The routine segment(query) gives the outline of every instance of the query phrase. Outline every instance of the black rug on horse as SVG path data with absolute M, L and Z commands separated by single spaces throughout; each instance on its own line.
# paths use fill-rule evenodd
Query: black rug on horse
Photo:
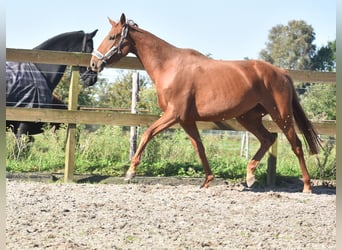
M 48 85 L 49 83 L 42 73 L 38 69 L 33 63 L 6 62 L 6 106 L 22 107 L 41 108 L 47 108 L 51 107 L 52 99 L 52 91 Z

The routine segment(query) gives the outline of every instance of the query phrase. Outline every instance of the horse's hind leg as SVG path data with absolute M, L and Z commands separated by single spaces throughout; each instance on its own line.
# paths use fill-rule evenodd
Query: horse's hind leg
M 310 177 L 306 165 L 304 157 L 303 149 L 302 148 L 302 144 L 296 133 L 294 125 L 294 119 L 292 105 L 292 99 L 290 95 L 294 92 L 287 91 L 289 92 L 282 92 L 282 95 L 279 95 L 279 98 L 274 99 L 276 105 L 268 105 L 268 110 L 272 118 L 286 136 L 291 146 L 292 150 L 299 160 L 299 164 L 302 172 L 303 181 L 304 185 L 303 192 L 311 192 Z
M 306 166 L 304 155 L 302 147 L 302 144 L 295 131 L 294 122 L 292 112 L 284 113 L 283 112 L 277 115 L 271 115 L 273 120 L 276 122 L 279 127 L 283 132 L 287 138 L 291 146 L 292 150 L 297 157 L 299 161 L 299 163 L 302 173 L 304 187 L 303 188 L 303 192 L 310 193 L 311 191 L 310 177 Z
M 267 130 L 262 123 L 263 111 L 259 109 L 255 108 L 236 118 L 238 122 L 250 132 L 256 136 L 260 143 L 260 146 L 256 153 L 250 161 L 247 166 L 247 170 L 246 181 L 248 187 L 251 187 L 255 182 L 255 177 L 254 172 L 257 166 L 262 158 L 273 143 L 275 142 L 276 136 Z
M 205 149 L 201 140 L 199 132 L 197 126 L 195 122 L 191 123 L 185 123 L 187 124 L 182 123 L 180 124 L 188 135 L 192 144 L 200 159 L 206 176 L 205 180 L 202 186 L 201 187 L 209 188 L 210 183 L 214 178 L 214 176 L 209 165 L 205 152 Z

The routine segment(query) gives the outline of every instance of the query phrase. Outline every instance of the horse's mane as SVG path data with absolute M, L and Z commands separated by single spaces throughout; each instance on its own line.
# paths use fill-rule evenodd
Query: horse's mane
M 162 41 L 162 42 L 171 46 L 176 47 L 163 39 L 144 29 L 140 28 L 137 24 L 133 23 L 135 24 L 129 24 L 130 31 L 131 30 L 132 30 L 139 33 L 143 33 L 147 34 L 157 40 Z
M 162 42 L 178 49 L 185 50 L 189 52 L 190 54 L 200 56 L 207 57 L 202 53 L 194 49 L 188 48 L 181 48 L 174 46 L 176 45 L 171 44 L 163 39 L 159 37 L 158 37 L 150 32 L 140 28 L 139 27 L 138 25 L 134 23 L 129 25 L 130 29 L 136 32 L 149 34 L 149 35 Z
M 61 43 L 58 41 L 62 41 L 65 39 L 69 37 L 71 37 L 78 34 L 83 37 L 85 33 L 84 31 L 75 31 L 71 32 L 68 32 L 57 35 L 45 41 L 39 45 L 33 48 L 34 49 L 40 49 L 42 50 L 50 48 L 52 44 L 57 44 Z

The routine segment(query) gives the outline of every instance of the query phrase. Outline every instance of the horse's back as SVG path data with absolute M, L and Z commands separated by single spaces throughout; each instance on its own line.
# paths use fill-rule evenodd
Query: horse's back
M 248 91 L 253 90 L 253 92 L 258 92 L 258 95 L 262 95 L 266 91 L 271 90 L 276 91 L 281 88 L 288 91 L 292 91 L 292 80 L 288 81 L 290 78 L 286 70 L 275 66 L 267 62 L 259 60 L 242 60 L 240 61 L 216 61 L 222 66 L 212 66 L 218 68 L 217 72 L 213 71 L 213 75 L 223 76 L 226 84 L 231 85 L 236 87 L 238 92 L 243 91 Z
M 6 106 L 25 107 L 50 107 L 52 100 L 52 93 L 50 89 L 47 81 L 41 73 L 33 63 L 29 63 L 6 62 Z
M 177 93 L 170 98 L 171 101 L 178 100 L 176 96 L 188 97 L 188 103 L 192 103 L 185 112 L 189 116 L 193 116 L 193 119 L 205 120 L 216 119 L 228 119 L 244 113 L 252 109 L 259 104 L 265 103 L 265 100 L 270 100 L 274 99 L 273 94 L 281 89 L 291 90 L 287 87 L 281 85 L 288 84 L 285 80 L 286 72 L 266 62 L 258 60 L 249 60 L 233 61 L 217 60 L 200 57 L 196 63 L 187 66 L 189 70 L 183 70 L 177 82 L 177 85 L 181 84 L 181 88 L 177 88 Z M 180 80 L 181 76 L 185 81 Z

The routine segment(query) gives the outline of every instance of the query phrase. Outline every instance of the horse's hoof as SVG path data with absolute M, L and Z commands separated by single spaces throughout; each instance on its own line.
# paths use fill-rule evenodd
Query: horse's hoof
M 207 177 L 206 178 L 204 182 L 200 187 L 201 188 L 208 188 L 210 184 L 214 178 L 214 177 L 215 176 L 211 175 Z
M 303 191 L 303 193 L 306 193 L 311 194 L 312 192 L 311 188 L 304 188 Z
M 246 177 L 246 181 L 247 187 L 251 188 L 255 183 L 256 181 L 254 174 L 253 176 L 248 176 Z
M 124 180 L 124 181 L 128 181 L 132 180 L 135 176 L 135 173 L 133 172 L 129 173 L 126 173 Z

